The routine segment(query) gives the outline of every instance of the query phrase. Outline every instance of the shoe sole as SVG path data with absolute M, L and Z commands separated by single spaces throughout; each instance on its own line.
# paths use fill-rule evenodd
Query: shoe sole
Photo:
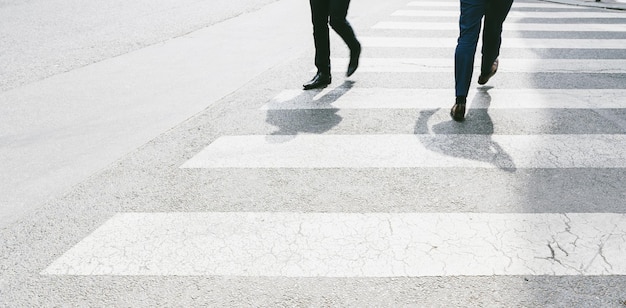
M 305 90 L 316 89 L 322 88 L 325 88 L 331 83 L 325 83 L 327 84 L 322 84 L 315 86 L 303 86 L 304 91 Z

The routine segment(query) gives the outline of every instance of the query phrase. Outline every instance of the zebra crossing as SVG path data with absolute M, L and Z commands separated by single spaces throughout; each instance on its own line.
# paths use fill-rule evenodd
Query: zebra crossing
M 270 101 L 262 106 L 261 110 L 334 109 L 411 109 L 419 107 L 424 109 L 441 108 L 449 108 L 449 89 L 418 89 L 388 88 L 353 88 L 336 99 L 331 93 L 332 89 L 324 89 L 311 98 L 303 99 L 296 99 L 303 92 L 299 90 L 283 90 Z M 535 109 L 539 108 L 558 109 L 619 109 L 624 107 L 623 99 L 626 94 L 626 89 L 569 89 L 565 92 L 561 89 L 500 89 L 494 88 L 489 90 L 489 99 L 495 101 L 502 101 L 506 100 L 507 104 L 490 105 L 480 91 L 471 90 L 467 97 L 473 109 Z M 422 101 L 417 106 L 414 98 L 419 96 Z
M 43 275 L 157 275 L 275 277 L 396 277 L 546 275 L 626 275 L 626 214 L 603 212 L 523 213 L 512 204 L 506 213 L 448 213 L 292 212 L 255 212 L 119 213 L 43 270 Z M 279 112 L 289 110 L 418 110 L 421 116 L 415 121 L 426 128 L 415 134 L 362 133 L 340 134 L 329 131 L 318 134 L 254 134 L 221 136 L 179 167 L 205 172 L 217 169 L 263 169 L 342 170 L 363 169 L 470 170 L 495 170 L 502 173 L 596 169 L 626 171 L 626 126 L 618 133 L 598 133 L 594 127 L 581 134 L 472 134 L 463 132 L 463 125 L 471 125 L 472 117 L 457 126 L 454 134 L 438 133 L 439 118 L 428 118 L 434 113 L 446 113 L 451 104 L 451 85 L 425 89 L 392 88 L 381 84 L 375 87 L 359 87 L 359 74 L 434 73 L 453 74 L 452 58 L 427 58 L 369 57 L 365 51 L 353 85 L 337 94 L 334 86 L 308 95 L 299 89 L 279 89 L 275 97 L 259 106 L 261 112 Z M 583 112 L 622 110 L 626 108 L 625 88 L 584 88 L 584 75 L 577 87 L 564 89 L 519 88 L 502 86 L 497 81 L 502 75 L 528 73 L 591 74 L 626 74 L 624 59 L 547 59 L 539 57 L 532 58 L 503 57 L 501 69 L 489 86 L 473 89 L 468 98 L 469 110 L 579 110 Z M 622 13 L 557 10 L 567 7 L 540 2 L 516 2 L 504 32 L 503 54 L 514 54 L 517 49 L 608 49 L 626 52 L 626 39 L 532 39 L 508 37 L 510 31 L 593 31 L 613 33 L 626 29 L 626 16 Z M 359 37 L 365 50 L 449 48 L 455 47 L 456 37 L 407 37 L 403 31 L 455 30 L 450 17 L 458 17 L 457 1 L 412 1 L 372 27 L 367 35 Z M 571 19 L 578 18 L 624 18 L 623 24 L 526 23 L 527 18 Z M 343 73 L 348 59 L 332 58 L 333 69 Z M 397 31 L 398 36 L 375 36 L 380 31 Z M 421 22 L 420 17 L 441 18 L 438 22 Z M 488 126 L 505 125 L 494 118 Z M 516 10 L 520 8 L 537 9 L 532 12 Z M 546 7 L 558 11 L 542 12 Z
M 555 48 L 578 49 L 588 49 L 592 48 L 607 49 L 623 49 L 626 44 L 626 40 L 615 39 L 611 40 L 595 39 L 579 39 L 575 40 L 565 39 L 524 39 L 508 38 L 504 44 L 510 48 Z M 366 47 L 417 48 L 432 48 L 443 47 L 454 48 L 457 42 L 448 38 L 429 38 L 431 39 L 404 37 L 360 37 L 361 43 Z
M 308 213 L 161 213 L 151 214 L 129 213 L 117 215 L 75 248 L 72 257 L 80 260 L 81 267 L 59 265 L 48 269 L 51 274 L 61 270 L 70 275 L 188 275 L 315 277 L 386 277 L 503 275 L 626 275 L 626 264 L 622 261 L 624 249 L 623 235 L 626 231 L 626 216 L 622 214 L 516 214 L 412 213 L 390 214 Z M 107 262 L 93 256 L 94 251 L 108 254 Z M 131 225 L 134 232 L 122 232 Z M 146 237 L 159 240 L 145 241 Z M 544 254 L 547 248 L 552 254 Z
M 542 60 L 540 59 L 507 59 L 508 67 L 503 67 L 501 72 L 524 72 L 535 73 L 539 70 L 544 73 L 557 72 L 600 73 L 626 73 L 626 60 L 615 59 L 603 60 L 595 60 L 591 62 L 587 60 L 559 59 Z M 450 63 L 450 59 L 426 58 L 371 58 L 367 59 L 363 59 L 362 68 L 362 72 L 447 72 L 452 73 L 454 69 Z M 335 58 L 331 60 L 338 65 L 332 71 L 338 73 L 342 72 L 341 68 L 346 67 L 350 59 L 346 58 Z M 385 46 L 385 43 L 376 43 L 377 46 Z
M 566 12 L 522 12 L 513 10 L 508 14 L 507 21 L 518 22 L 525 18 L 548 18 L 552 19 L 579 18 L 623 18 L 623 14 L 619 13 L 593 12 L 578 12 L 574 13 Z M 392 16 L 428 17 L 458 17 L 458 12 L 450 10 L 426 10 L 411 9 L 407 10 L 398 10 Z
M 595 31 L 610 32 L 626 32 L 626 25 L 622 24 L 615 24 L 608 28 L 605 24 L 592 24 L 588 23 L 584 24 L 570 23 L 550 24 L 528 23 L 505 23 L 503 26 L 503 31 L 531 31 L 539 31 L 544 32 L 548 31 L 569 32 Z M 373 29 L 413 30 L 441 30 L 458 31 L 458 23 L 450 22 L 428 22 L 387 21 L 383 22 L 380 22 L 373 26 Z

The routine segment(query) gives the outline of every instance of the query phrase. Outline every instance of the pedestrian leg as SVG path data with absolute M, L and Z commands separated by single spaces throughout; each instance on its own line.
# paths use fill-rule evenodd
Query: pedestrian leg
M 330 25 L 336 32 L 344 41 L 351 50 L 352 50 L 360 46 L 353 29 L 349 23 L 346 18 L 350 0 L 331 0 L 330 7 Z
M 469 89 L 473 72 L 474 58 L 477 46 L 481 25 L 481 20 L 485 11 L 486 0 L 461 0 L 461 9 L 459 23 L 460 32 L 455 53 L 455 85 L 456 101 L 450 112 L 452 118 L 456 121 L 463 121 L 465 116 L 466 104 L 466 99 Z
M 459 23 L 460 33 L 455 53 L 455 89 L 457 97 L 466 97 L 469 89 L 473 72 L 474 59 L 477 47 L 478 40 L 481 27 L 481 20 L 485 12 L 486 6 L 486 0 L 461 0 L 461 11 Z
M 500 52 L 501 42 L 502 25 L 505 20 L 514 0 L 492 0 L 487 4 L 483 32 L 482 52 L 481 69 L 481 75 L 488 76 L 491 72 L 493 63 L 498 57 Z
M 361 46 L 357 39 L 353 29 L 346 18 L 350 0 L 332 0 L 330 7 L 330 25 L 346 43 L 350 50 L 350 61 L 346 75 L 351 76 L 356 70 L 358 66 L 361 50 Z
M 319 73 L 330 75 L 331 68 L 330 67 L 330 53 L 329 30 L 328 26 L 330 7 L 330 2 L 335 0 L 310 0 L 311 10 L 312 14 L 313 32 L 315 48 L 315 64 Z

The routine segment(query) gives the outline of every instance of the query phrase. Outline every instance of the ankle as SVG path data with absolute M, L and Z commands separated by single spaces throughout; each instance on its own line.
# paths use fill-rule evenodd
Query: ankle
M 454 103 L 459 104 L 466 104 L 466 96 L 457 96 L 456 98 L 456 102 Z

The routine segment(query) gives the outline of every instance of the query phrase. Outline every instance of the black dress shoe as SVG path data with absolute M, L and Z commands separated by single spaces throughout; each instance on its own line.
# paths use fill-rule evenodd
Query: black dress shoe
M 465 117 L 465 114 L 466 104 L 462 104 L 456 103 L 452 108 L 450 112 L 451 117 L 452 117 L 455 121 L 460 122 L 464 121 Z
M 455 104 L 451 109 L 450 114 L 453 119 L 458 122 L 460 122 L 464 121 L 465 117 L 466 103 L 466 97 L 464 97 L 460 96 L 456 98 Z
M 356 70 L 358 68 L 359 60 L 361 52 L 361 46 L 360 44 L 353 50 L 351 50 L 350 55 L 350 60 L 348 68 L 346 75 L 348 77 L 352 75 Z
M 331 83 L 331 75 L 318 72 L 313 78 L 313 79 L 303 85 L 304 90 L 306 90 L 325 87 L 329 84 Z
M 483 85 L 487 83 L 489 79 L 495 75 L 498 69 L 499 61 L 497 58 L 492 65 L 491 70 L 488 74 L 484 75 L 481 74 L 478 79 L 478 83 L 481 85 Z

